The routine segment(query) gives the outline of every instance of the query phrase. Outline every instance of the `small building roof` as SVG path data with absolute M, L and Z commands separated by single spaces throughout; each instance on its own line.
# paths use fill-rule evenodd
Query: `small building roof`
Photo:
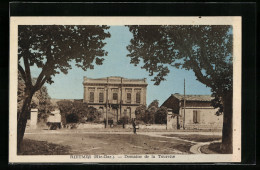
M 212 95 L 185 95 L 186 102 L 187 101 L 210 101 L 214 98 L 210 96 Z M 178 94 L 180 93 L 177 93 L 170 95 L 173 96 L 179 100 L 182 101 L 180 100 L 184 100 L 184 95 Z

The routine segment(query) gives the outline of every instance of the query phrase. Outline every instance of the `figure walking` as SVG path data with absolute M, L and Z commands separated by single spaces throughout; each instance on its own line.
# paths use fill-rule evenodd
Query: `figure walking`
M 136 123 L 134 118 L 132 122 L 133 127 L 133 131 L 135 135 L 136 133 Z

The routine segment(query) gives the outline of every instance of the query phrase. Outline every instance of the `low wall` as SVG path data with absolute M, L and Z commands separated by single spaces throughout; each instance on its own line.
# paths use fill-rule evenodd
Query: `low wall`
M 104 124 L 90 123 L 72 123 L 70 124 L 66 124 L 64 128 L 71 129 L 101 129 L 105 128 L 105 125 Z M 145 125 L 138 125 L 139 129 L 162 129 L 162 130 L 166 129 L 166 124 L 161 124 L 163 125 L 159 124 L 149 124 Z M 133 128 L 132 124 L 126 124 L 125 127 L 127 129 L 131 129 Z M 114 128 L 122 128 L 122 125 L 116 125 L 118 126 L 114 126 Z M 108 127 L 110 127 L 109 125 Z
M 207 124 L 187 124 L 185 125 L 185 129 L 199 129 L 197 130 L 201 129 L 205 130 L 203 129 L 213 130 L 218 129 L 222 129 L 223 124 L 219 123 L 218 124 L 216 123 L 209 124 L 211 123 Z
M 166 129 L 166 124 L 148 124 L 146 125 L 138 125 L 139 129 Z M 132 130 L 133 126 L 131 124 L 127 124 L 126 127 L 127 128 L 131 128 Z
M 104 125 L 105 124 L 90 123 L 72 123 L 74 124 L 70 123 L 72 124 L 66 124 L 64 128 L 73 129 L 71 128 L 80 129 L 98 129 L 105 128 Z

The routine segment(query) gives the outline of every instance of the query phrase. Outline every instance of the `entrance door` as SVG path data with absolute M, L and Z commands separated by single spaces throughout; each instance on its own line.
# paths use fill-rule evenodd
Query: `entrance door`
M 127 109 L 127 115 L 131 120 L 131 108 L 129 106 Z
M 113 116 L 113 120 L 118 122 L 118 109 L 117 108 L 113 108 L 112 110 Z

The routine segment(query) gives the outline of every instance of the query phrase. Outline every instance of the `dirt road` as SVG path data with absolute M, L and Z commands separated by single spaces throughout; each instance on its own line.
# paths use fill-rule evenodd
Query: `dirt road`
M 43 130 L 41 131 L 36 131 L 26 132 L 24 138 L 24 151 L 22 154 L 28 155 L 29 154 L 38 155 L 42 154 L 49 155 L 56 154 L 54 155 L 77 154 L 92 154 L 90 155 L 103 154 L 193 154 L 192 146 L 197 145 L 195 144 L 199 143 L 191 139 L 180 138 L 183 133 L 175 132 L 140 132 L 136 135 L 131 132 L 92 132 L 80 130 L 65 130 L 49 131 Z M 209 133 L 205 132 L 188 132 L 184 135 L 201 136 L 202 134 L 205 136 L 216 135 L 220 137 L 220 132 Z M 26 142 L 31 144 L 29 148 L 26 144 Z

